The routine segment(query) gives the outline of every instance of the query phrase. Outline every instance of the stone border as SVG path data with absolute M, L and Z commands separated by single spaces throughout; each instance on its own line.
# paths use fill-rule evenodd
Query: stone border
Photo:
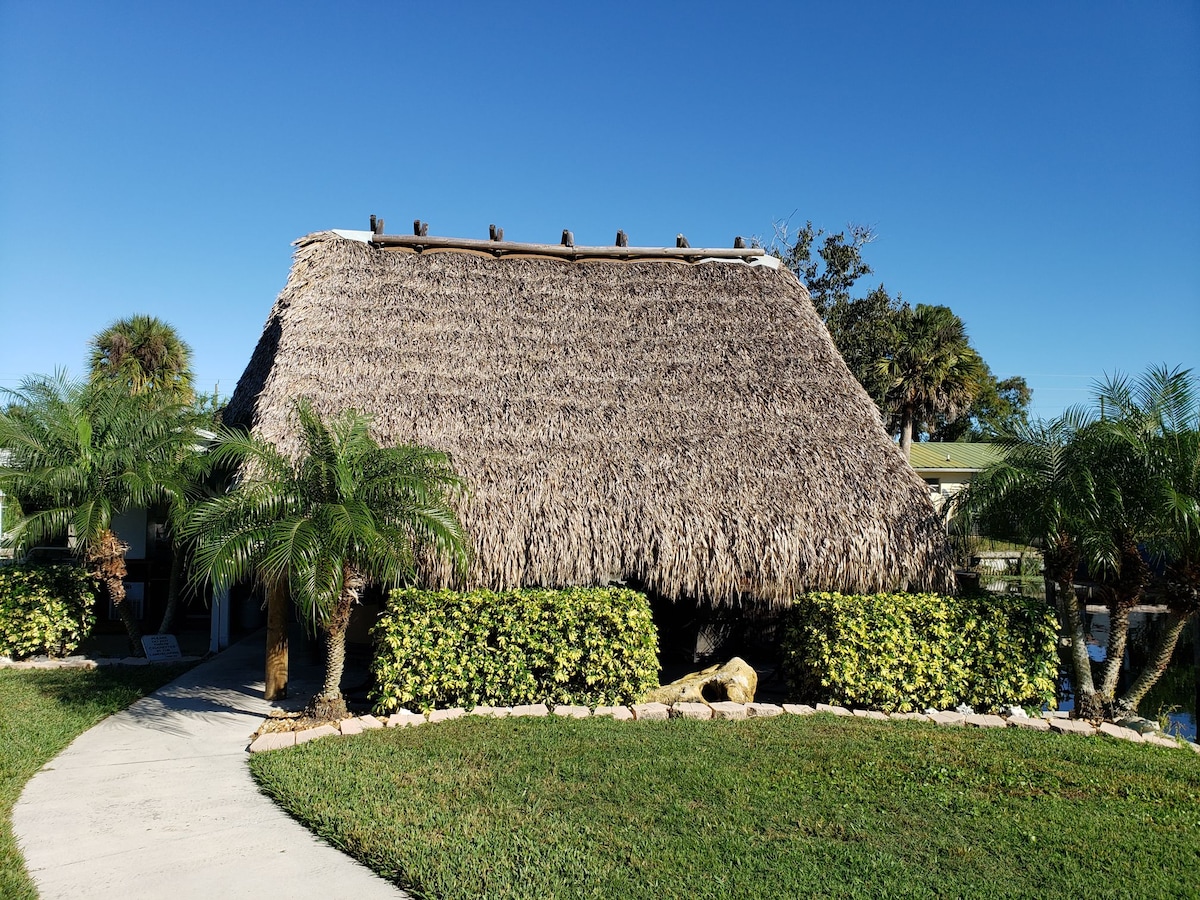
M 368 715 L 344 719 L 336 726 L 328 724 L 300 731 L 262 733 L 248 745 L 248 752 L 255 753 L 292 746 L 331 735 L 352 735 L 379 728 L 411 727 L 469 716 L 494 717 L 542 717 L 587 718 L 593 716 L 632 721 L 663 721 L 676 718 L 703 720 L 741 720 L 788 715 L 806 716 L 821 713 L 875 720 L 921 721 L 952 727 L 996 728 L 1013 727 L 1045 732 L 1107 737 L 1171 748 L 1188 748 L 1200 755 L 1200 744 L 1170 738 L 1157 731 L 1143 732 L 1106 721 L 1097 728 L 1082 720 L 1071 719 L 1061 713 L 1047 712 L 1041 717 L 966 714 L 955 711 L 932 711 L 928 713 L 886 713 L 819 703 L 814 706 L 801 704 L 739 703 L 723 701 L 710 704 L 681 702 L 672 705 L 649 703 L 613 707 L 557 706 L 552 708 L 544 704 L 504 707 L 479 706 L 471 710 L 456 708 L 433 710 L 424 715 L 401 709 L 383 719 Z
M 87 657 L 78 655 L 58 658 L 36 657 L 21 661 L 15 661 L 8 657 L 0 656 L 0 669 L 33 670 L 77 669 L 93 669 L 101 667 L 118 666 L 173 665 L 181 663 L 199 662 L 203 657 L 195 656 L 182 656 L 175 659 L 152 662 L 144 657 Z

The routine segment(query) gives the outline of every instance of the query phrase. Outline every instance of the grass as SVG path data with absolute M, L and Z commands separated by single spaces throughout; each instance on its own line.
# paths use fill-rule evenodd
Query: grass
M 0 898 L 37 898 L 36 890 L 27 873 L 12 831 L 12 810 L 26 782 L 77 736 L 105 717 L 179 676 L 190 664 L 172 666 L 116 667 L 88 670 L 0 670 Z
M 261 787 L 300 821 L 396 883 L 425 898 L 569 898 L 986 897 L 1195 897 L 1200 866 L 1200 758 L 1188 752 L 1113 741 L 1005 730 L 952 729 L 912 723 L 792 716 L 740 722 L 617 722 L 601 719 L 461 719 L 439 725 L 328 739 L 252 757 L 251 768 Z

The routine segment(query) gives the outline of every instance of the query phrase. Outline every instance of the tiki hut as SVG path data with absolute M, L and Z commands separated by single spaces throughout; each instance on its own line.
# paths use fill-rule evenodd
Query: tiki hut
M 578 247 L 524 244 L 429 238 L 389 237 L 373 232 L 322 232 L 299 239 L 292 271 L 226 411 L 227 421 L 243 423 L 286 451 L 297 444 L 292 400 L 305 395 L 323 415 L 351 408 L 371 413 L 382 443 L 414 442 L 449 451 L 471 487 L 461 514 L 476 551 L 466 586 L 587 585 L 627 581 L 666 598 L 733 606 L 748 598 L 776 605 L 807 589 L 854 591 L 945 587 L 944 529 L 921 482 L 881 426 L 877 409 L 844 364 L 801 283 L 758 250 L 655 249 Z M 436 582 L 449 583 L 449 570 L 427 573 Z

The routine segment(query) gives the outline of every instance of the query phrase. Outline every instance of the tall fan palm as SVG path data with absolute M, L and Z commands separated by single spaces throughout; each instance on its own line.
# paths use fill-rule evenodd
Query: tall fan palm
M 1052 422 L 1037 422 L 1023 427 L 997 443 L 1004 451 L 1003 459 L 984 470 L 953 500 L 955 512 L 982 525 L 988 533 L 1042 545 L 1047 596 L 1054 601 L 1060 624 L 1060 634 L 1070 641 L 1070 665 L 1076 697 L 1076 716 L 1094 719 L 1101 711 L 1091 672 L 1082 607 L 1074 588 L 1074 579 L 1081 560 L 1080 536 L 1096 518 L 1095 484 L 1089 458 L 1078 442 L 1079 430 L 1088 423 L 1076 416 L 1067 416 Z
M 370 418 L 350 410 L 324 423 L 305 400 L 297 404 L 301 444 L 298 458 L 290 460 L 266 442 L 223 429 L 211 452 L 215 462 L 235 465 L 241 475 L 230 493 L 199 503 L 184 529 L 197 540 L 195 566 L 219 590 L 253 574 L 269 590 L 287 588 L 305 620 L 326 636 L 326 672 L 323 686 L 308 708 L 310 716 L 334 719 L 346 713 L 340 686 L 344 666 L 346 630 L 352 609 L 367 584 L 397 585 L 415 578 L 418 556 L 424 548 L 453 557 L 460 565 L 466 562 L 465 540 L 452 503 L 463 487 L 446 454 L 416 446 L 381 448 L 369 433 Z
M 915 308 L 899 310 L 895 316 L 892 355 L 878 362 L 879 373 L 888 385 L 884 406 L 890 411 L 893 428 L 899 431 L 902 450 L 907 458 L 915 429 L 931 421 L 939 414 L 951 422 L 968 409 L 981 384 L 985 371 L 979 356 L 971 347 L 962 322 L 948 307 L 919 304 Z
M 163 396 L 135 397 L 122 388 L 76 382 L 61 374 L 29 377 L 17 390 L 5 390 L 10 404 L 0 415 L 0 447 L 8 452 L 8 461 L 0 470 L 0 489 L 19 499 L 24 513 L 11 530 L 12 543 L 27 546 L 66 537 L 104 587 L 125 626 L 135 653 L 140 655 L 140 629 L 125 600 L 126 546 L 111 528 L 116 515 L 156 503 L 171 503 L 184 494 L 184 486 L 179 479 L 179 461 L 194 450 L 196 434 L 182 426 L 184 409 Z
M 153 390 L 169 394 L 180 403 L 191 403 L 194 398 L 193 374 L 191 368 L 191 350 L 170 324 L 150 315 L 135 315 L 129 318 L 116 321 L 94 336 L 91 342 L 90 370 L 93 381 L 105 381 L 125 385 L 134 395 Z

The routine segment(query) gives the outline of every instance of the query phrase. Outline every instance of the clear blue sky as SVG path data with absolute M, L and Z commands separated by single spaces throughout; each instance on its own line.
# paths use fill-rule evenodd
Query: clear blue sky
M 580 243 L 608 244 L 619 227 L 638 245 L 665 245 L 684 232 L 693 245 L 729 245 L 736 234 L 770 237 L 773 219 L 840 228 L 849 222 L 873 224 L 879 236 L 866 255 L 879 281 L 909 301 L 950 305 L 997 376 L 1024 375 L 1034 389 L 1034 413 L 1054 416 L 1106 371 L 1138 372 L 1159 362 L 1200 368 L 1200 13 L 1198 2 L 741 4 L 277 3 L 64 3 L 42 0 L 0 0 L 0 387 L 60 366 L 83 373 L 87 338 L 114 319 L 145 312 L 170 320 L 193 347 L 199 383 L 231 393 L 288 272 L 292 240 L 313 230 L 365 227 L 372 212 L 403 233 L 420 216 L 435 234 L 483 238 L 494 221 L 514 240 L 553 241 L 569 226 Z

